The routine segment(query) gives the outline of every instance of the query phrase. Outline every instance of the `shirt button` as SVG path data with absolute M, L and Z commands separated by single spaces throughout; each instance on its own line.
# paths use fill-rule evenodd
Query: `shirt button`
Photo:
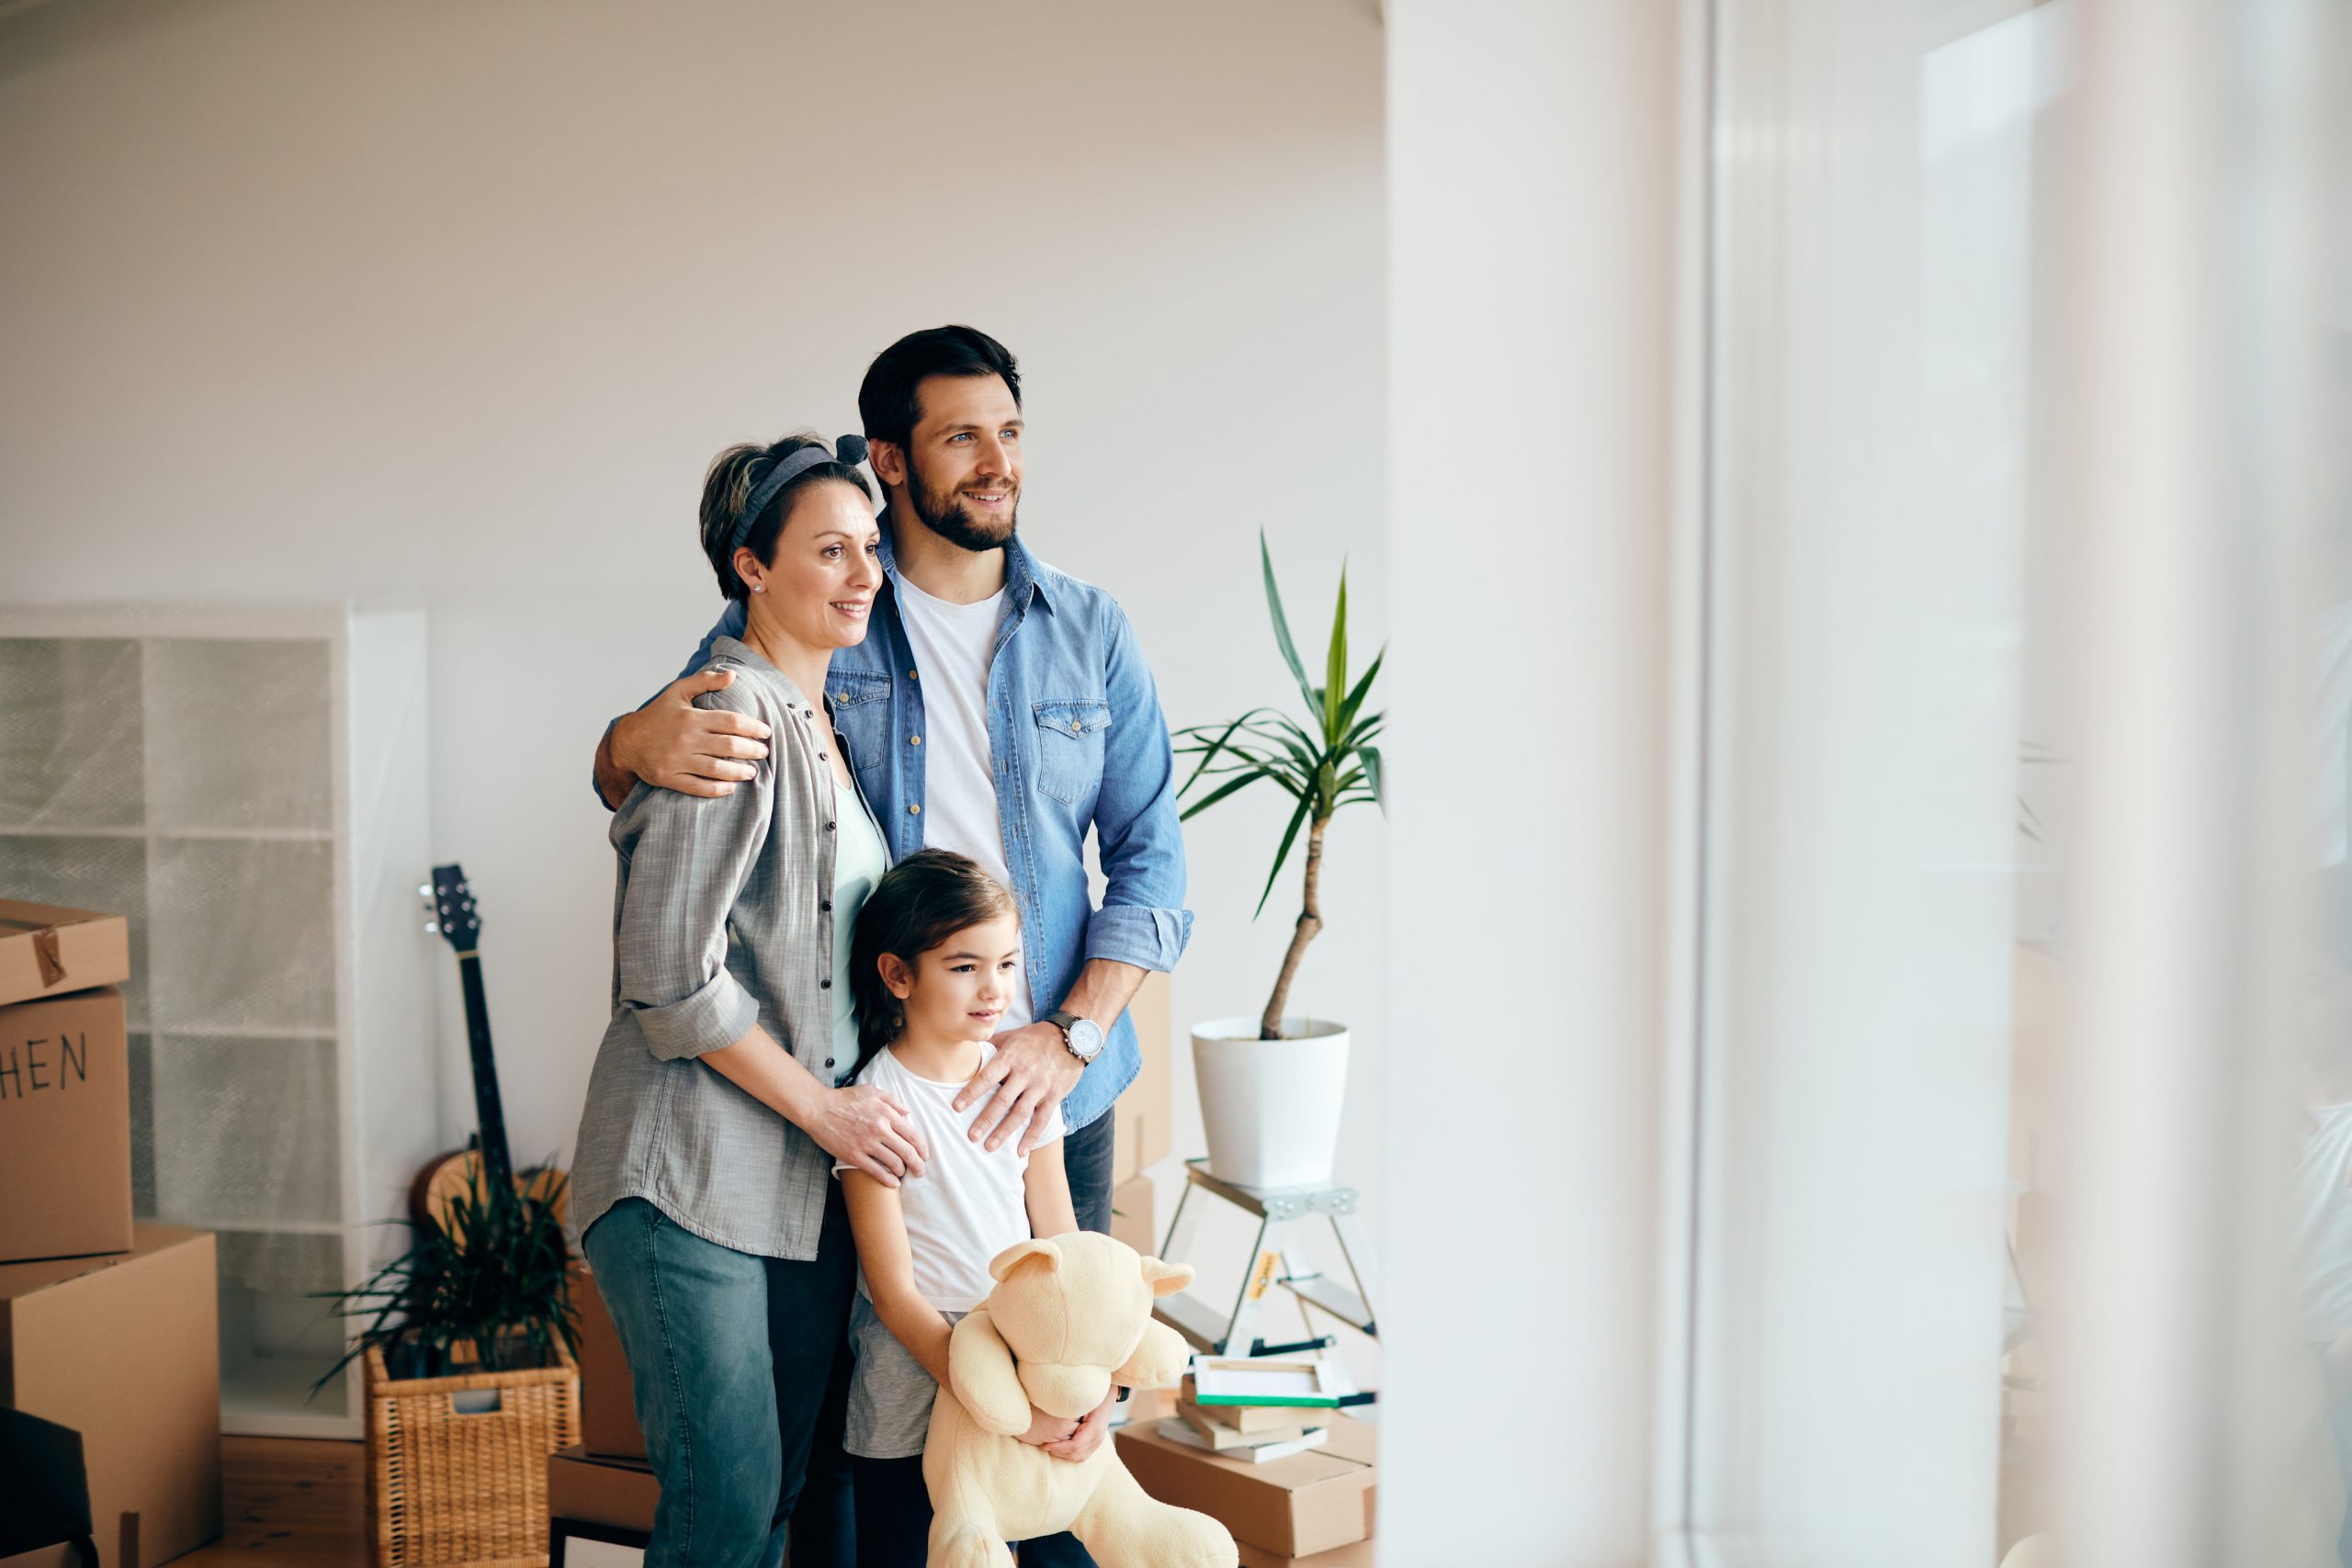
M 834 1067 L 835 1063 L 835 1059 L 830 1056 L 824 1059 L 824 1066 L 829 1068 Z
M 920 678 L 919 671 L 912 670 L 908 672 L 910 681 L 915 681 L 919 682 Z
M 817 753 L 818 760 L 829 760 L 829 754 L 821 750 Z
M 831 832 L 835 830 L 835 823 L 829 821 L 824 824 L 825 830 Z
M 820 911 L 831 911 L 832 908 L 831 903 L 830 899 L 820 899 Z
M 919 747 L 922 743 L 921 735 L 914 735 L 910 737 L 909 745 Z
M 820 988 L 831 989 L 832 983 L 831 976 L 820 977 Z
M 908 808 L 910 814 L 919 816 L 922 811 L 921 804 L 910 803 Z

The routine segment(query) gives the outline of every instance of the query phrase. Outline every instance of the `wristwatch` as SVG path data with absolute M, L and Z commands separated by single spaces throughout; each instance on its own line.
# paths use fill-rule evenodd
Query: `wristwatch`
M 1091 1064 L 1100 1055 L 1106 1040 L 1100 1026 L 1092 1021 L 1064 1010 L 1058 1010 L 1046 1015 L 1042 1021 L 1061 1030 L 1067 1048 L 1084 1064 Z

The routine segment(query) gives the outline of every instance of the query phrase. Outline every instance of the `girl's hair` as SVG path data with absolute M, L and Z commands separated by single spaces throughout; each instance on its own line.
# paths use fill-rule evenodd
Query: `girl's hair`
M 734 567 L 733 532 L 740 512 L 763 479 L 782 461 L 809 446 L 831 451 L 812 431 L 789 434 L 772 445 L 742 444 L 727 448 L 713 460 L 706 478 L 700 510 L 700 540 L 727 599 L 747 600 L 749 588 Z M 862 472 L 854 465 L 829 461 L 818 463 L 788 481 L 763 511 L 741 541 L 763 564 L 773 564 L 781 530 L 799 497 L 815 484 L 829 481 L 851 483 L 871 501 L 873 495 Z
M 853 942 L 851 984 L 859 1027 L 859 1055 L 856 1066 L 859 1070 L 904 1030 L 904 1008 L 881 979 L 877 960 L 887 953 L 913 966 L 921 954 L 940 946 L 961 931 L 1010 913 L 1018 923 L 1018 908 L 1010 892 L 969 857 L 944 850 L 925 850 L 911 853 L 883 874 L 866 898 L 857 919 Z

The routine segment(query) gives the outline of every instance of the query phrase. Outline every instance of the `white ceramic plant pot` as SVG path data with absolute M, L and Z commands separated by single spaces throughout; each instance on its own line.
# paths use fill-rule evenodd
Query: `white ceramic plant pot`
M 1197 1088 L 1208 1147 L 1209 1170 L 1222 1179 L 1252 1188 L 1306 1186 L 1328 1181 L 1332 1172 L 1344 1098 L 1350 1035 L 1344 1025 L 1298 1017 L 1283 1019 L 1284 1040 L 1261 1041 L 1257 1017 L 1210 1020 L 1192 1031 Z

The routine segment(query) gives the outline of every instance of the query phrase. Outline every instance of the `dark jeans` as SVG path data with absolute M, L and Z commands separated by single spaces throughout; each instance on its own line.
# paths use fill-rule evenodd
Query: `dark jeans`
M 1064 1164 L 1079 1228 L 1108 1235 L 1112 1218 L 1114 1113 L 1109 1109 L 1087 1127 L 1067 1135 L 1064 1141 Z
M 860 1568 L 924 1568 L 933 1511 L 919 1456 L 882 1461 L 853 1456 L 855 1529 Z M 1063 1158 L 1076 1217 L 1081 1229 L 1106 1232 L 1110 1224 L 1114 1119 L 1108 1111 L 1087 1127 L 1064 1138 Z M 1092 1568 L 1093 1561 L 1073 1536 L 1064 1533 L 1020 1544 L 1021 1568 Z
M 919 1456 L 882 1461 L 852 1455 L 854 1474 L 855 1522 L 860 1568 L 925 1568 L 933 1510 Z M 1059 1568 L 1093 1562 L 1073 1537 L 1066 1533 L 1017 1544 L 1021 1568 Z
M 634 1402 L 662 1492 L 645 1568 L 775 1568 L 791 1522 L 793 1568 L 854 1568 L 856 1558 L 848 1470 L 840 1448 L 845 1399 L 845 1324 L 856 1262 L 843 1201 L 836 1184 L 829 1199 L 817 1258 L 804 1262 L 753 1257 L 695 1236 L 644 1200 L 628 1199 L 599 1218 L 582 1241 L 631 1367 Z M 808 1506 L 796 1509 L 808 1480 Z

